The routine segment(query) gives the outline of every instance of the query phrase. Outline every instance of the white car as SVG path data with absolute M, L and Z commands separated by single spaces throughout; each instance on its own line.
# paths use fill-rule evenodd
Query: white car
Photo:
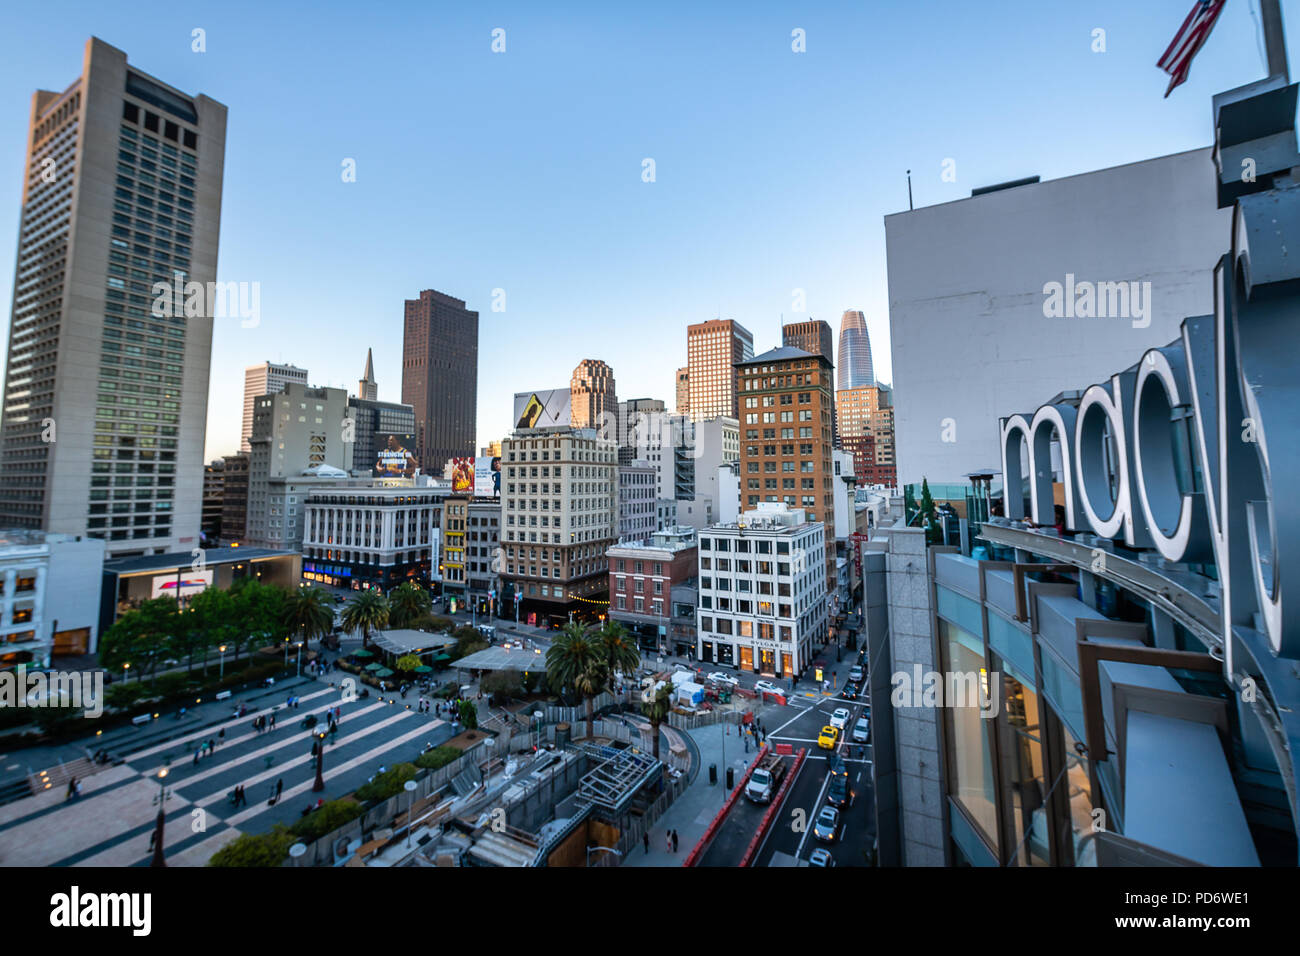
M 755 683 L 754 689 L 758 694 L 767 693 L 780 694 L 784 693 L 780 687 L 769 681 L 761 680 Z
M 856 743 L 867 743 L 870 739 L 870 729 L 869 718 L 866 716 L 861 716 L 857 721 L 852 733 L 852 740 Z
M 851 712 L 846 708 L 839 708 L 834 711 L 829 720 L 829 725 L 835 727 L 841 731 L 845 729 Z
M 707 675 L 708 680 L 716 683 L 729 685 L 733 687 L 738 686 L 740 682 L 737 678 L 724 672 L 713 672 Z

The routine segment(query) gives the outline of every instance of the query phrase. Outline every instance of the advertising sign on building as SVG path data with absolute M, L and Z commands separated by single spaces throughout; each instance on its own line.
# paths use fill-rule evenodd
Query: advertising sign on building
M 475 458 L 473 477 L 473 492 L 476 497 L 500 497 L 500 491 L 501 461 L 500 457 L 485 457 Z
M 408 434 L 397 434 L 389 432 L 378 432 L 375 436 L 376 460 L 373 464 L 373 477 L 413 477 L 418 467 L 418 462 L 411 449 L 415 447 L 415 436 Z
M 152 581 L 151 598 L 170 597 L 185 600 L 207 589 L 213 582 L 213 572 L 209 570 L 194 571 L 184 569 L 179 575 L 175 573 L 155 576 Z
M 475 487 L 475 460 L 470 458 L 452 458 L 451 463 L 451 489 L 454 494 L 474 493 Z
M 570 424 L 571 400 L 569 388 L 543 391 L 516 393 L 514 397 L 514 415 L 517 429 L 553 426 L 566 426 Z

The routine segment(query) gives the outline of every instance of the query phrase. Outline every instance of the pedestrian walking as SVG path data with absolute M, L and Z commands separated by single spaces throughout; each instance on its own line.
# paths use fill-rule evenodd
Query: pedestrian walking
M 650 839 L 648 829 L 643 833 L 643 842 L 645 854 L 648 855 L 650 847 Z
M 216 743 L 215 739 L 210 738 L 208 742 L 209 755 L 212 755 L 215 751 Z
M 219 731 L 218 735 L 218 739 L 224 744 L 225 730 L 223 726 Z
M 678 834 L 675 828 L 671 832 L 671 837 L 672 849 L 675 854 L 678 850 Z
M 65 798 L 65 801 L 69 801 L 75 798 L 76 790 L 76 780 L 75 776 L 70 778 L 67 786 L 67 790 Z
M 193 760 L 193 764 L 196 766 L 199 764 L 201 752 L 201 748 L 196 750 Z
M 274 730 L 276 721 L 276 717 L 274 713 L 271 713 L 269 717 L 269 728 Z
M 672 833 L 671 830 L 666 832 L 665 836 L 666 844 L 666 851 L 672 853 L 673 849 Z
M 276 785 L 276 795 L 277 801 L 281 794 L 283 787 L 283 782 L 282 778 L 278 778 Z

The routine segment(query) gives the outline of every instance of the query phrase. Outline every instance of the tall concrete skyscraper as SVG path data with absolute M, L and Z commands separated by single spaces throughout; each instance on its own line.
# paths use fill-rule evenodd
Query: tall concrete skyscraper
M 423 473 L 440 475 L 447 460 L 456 457 L 474 457 L 476 448 L 476 418 L 478 331 L 478 312 L 466 310 L 466 302 L 433 290 L 423 290 L 417 299 L 405 301 L 402 392 L 401 401 L 415 408 L 417 457 Z
M 358 383 L 357 398 L 368 401 L 378 401 L 378 387 L 374 377 L 372 349 L 367 349 L 367 358 L 363 377 Z
M 839 340 L 838 389 L 844 389 L 875 385 L 875 380 L 869 335 L 863 313 L 859 311 L 845 311 L 842 316 Z
M 688 340 L 689 414 L 692 421 L 704 421 L 720 416 L 738 418 L 735 364 L 753 358 L 753 335 L 736 321 L 718 319 L 688 326 Z
M 676 414 L 683 415 L 689 413 L 689 367 L 682 367 L 677 369 L 675 373 L 676 399 Z
M 129 65 L 125 53 L 93 37 L 86 43 L 82 74 L 61 92 L 38 90 L 31 99 L 0 442 L 0 523 L 105 538 L 110 557 L 190 549 L 199 543 L 207 406 L 226 129 L 226 106 L 203 95 L 190 96 Z M 192 311 L 159 308 L 158 283 L 172 289 L 179 271 L 190 288 L 208 289 L 207 304 Z
M 245 368 L 245 378 L 243 416 L 240 451 L 250 451 L 249 442 L 253 427 L 255 399 L 261 396 L 281 393 L 288 383 L 308 384 L 308 369 L 287 365 L 278 364 L 267 361 Z
M 606 431 L 601 437 L 610 441 L 617 441 L 617 403 L 615 382 L 612 368 L 601 360 L 583 359 L 572 373 L 570 388 L 571 414 L 571 426 L 577 428 L 597 428 Z

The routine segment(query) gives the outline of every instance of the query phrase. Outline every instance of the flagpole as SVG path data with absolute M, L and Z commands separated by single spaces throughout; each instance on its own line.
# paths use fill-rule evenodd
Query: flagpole
M 1290 82 L 1282 19 L 1279 0 L 1260 0 L 1261 17 L 1269 77 L 1281 75 L 1288 84 Z

